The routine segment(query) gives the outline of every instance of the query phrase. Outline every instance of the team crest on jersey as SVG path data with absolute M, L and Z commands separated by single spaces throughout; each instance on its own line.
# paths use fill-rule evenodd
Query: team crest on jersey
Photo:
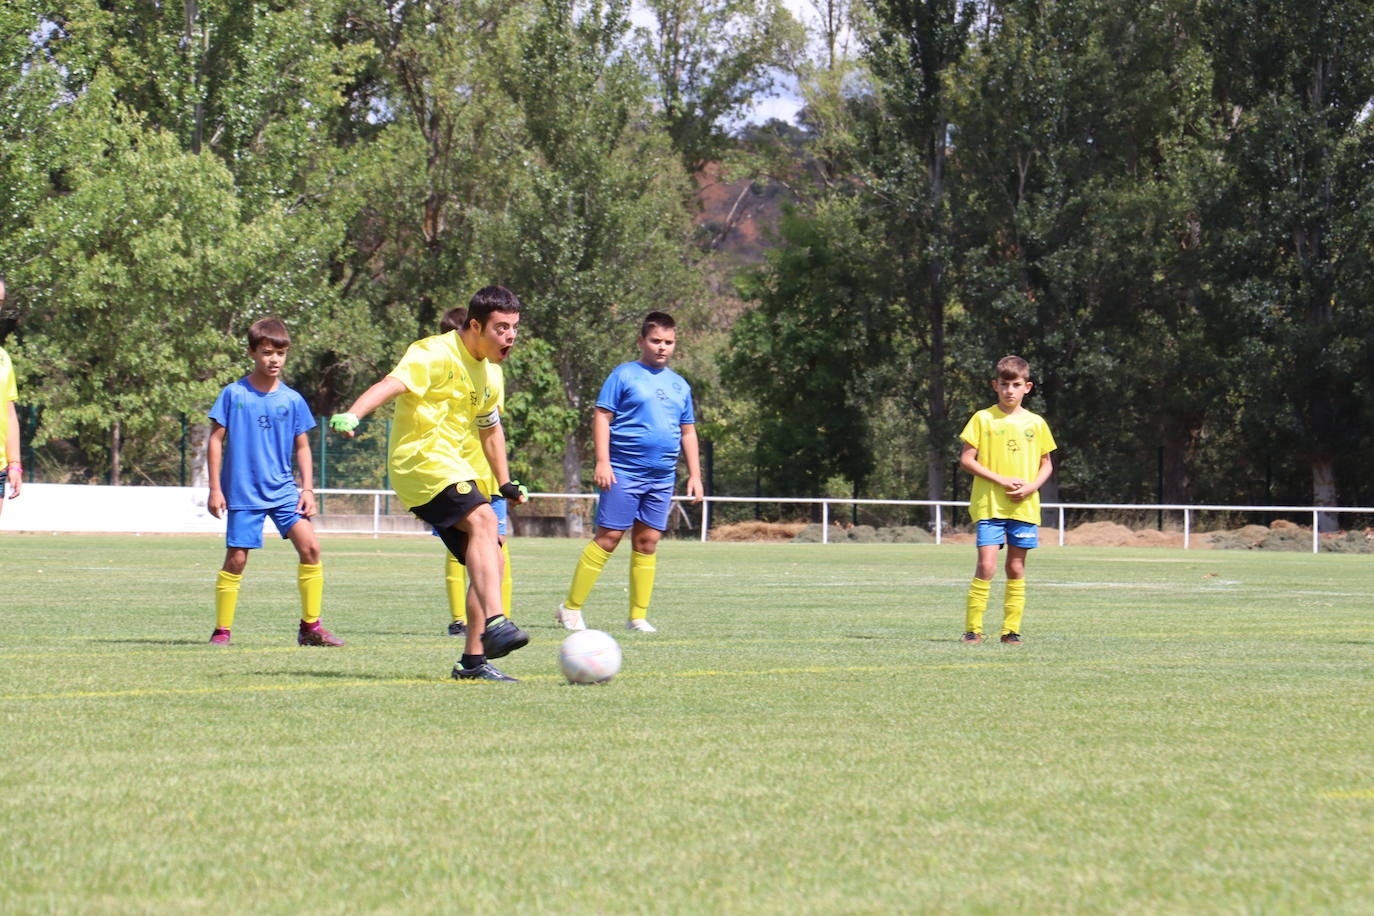
M 456 483 L 455 486 L 457 493 L 461 495 L 466 495 L 470 493 L 472 489 L 472 485 L 468 482 L 462 481 Z
M 1035 437 L 1035 428 L 1032 426 L 1027 426 L 1024 430 L 1024 437 L 1029 441 L 1033 441 Z

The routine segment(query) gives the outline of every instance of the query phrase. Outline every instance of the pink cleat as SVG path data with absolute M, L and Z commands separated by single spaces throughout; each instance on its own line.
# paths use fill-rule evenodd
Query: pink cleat
M 231 642 L 230 629 L 218 627 L 213 631 L 210 641 L 210 644 L 218 646 L 228 646 Z
M 312 624 L 300 623 L 298 635 L 298 644 L 302 646 L 314 646 L 335 647 L 344 646 L 344 641 L 334 636 L 326 630 L 317 621 Z

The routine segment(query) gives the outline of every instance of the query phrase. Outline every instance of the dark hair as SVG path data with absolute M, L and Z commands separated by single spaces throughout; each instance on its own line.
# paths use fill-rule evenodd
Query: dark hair
M 494 312 L 520 313 L 522 307 L 521 301 L 510 290 L 498 285 L 490 285 L 478 290 L 473 296 L 470 301 L 463 327 L 474 320 L 484 329 L 490 316 Z
M 664 330 L 675 330 L 675 322 L 673 318 L 666 313 L 658 311 L 653 311 L 646 316 L 642 324 L 639 337 L 647 337 L 652 327 L 658 327 Z
M 1030 367 L 1026 360 L 1018 356 L 1008 355 L 999 360 L 995 368 L 997 378 L 1010 380 L 1019 379 L 1030 381 Z
M 275 317 L 266 317 L 254 322 L 248 330 L 248 341 L 250 350 L 256 350 L 264 341 L 278 348 L 287 348 L 290 344 L 290 335 L 284 323 Z
M 445 312 L 440 321 L 440 332 L 445 333 L 457 330 L 461 331 L 466 322 L 468 311 L 465 307 L 455 307 Z

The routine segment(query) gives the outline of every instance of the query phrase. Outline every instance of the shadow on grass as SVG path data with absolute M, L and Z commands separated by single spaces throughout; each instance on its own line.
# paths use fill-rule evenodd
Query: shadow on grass
M 307 671 L 267 670 L 247 672 L 253 676 L 275 678 L 285 678 L 317 680 L 369 681 L 424 680 L 432 680 L 436 677 L 432 672 L 421 674 L 395 672 L 391 673 L 351 672 L 316 670 Z
M 196 639 L 140 638 L 96 638 L 93 642 L 108 644 L 143 645 L 177 645 L 198 646 L 209 645 L 208 640 Z

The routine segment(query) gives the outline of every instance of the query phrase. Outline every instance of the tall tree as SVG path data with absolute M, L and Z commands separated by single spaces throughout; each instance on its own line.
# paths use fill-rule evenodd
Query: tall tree
M 99 78 L 76 103 L 57 114 L 65 121 L 62 156 L 49 165 L 60 177 L 61 190 L 38 205 L 16 244 L 28 293 L 21 358 L 45 383 L 29 389 L 32 401 L 43 408 L 44 439 L 75 435 L 106 442 L 110 482 L 121 484 L 124 440 L 162 435 L 179 414 L 202 410 L 234 370 L 223 332 L 245 308 L 233 295 L 261 251 L 279 249 L 285 242 L 279 220 L 244 221 L 231 177 L 218 159 L 186 153 L 169 133 L 144 127 Z
M 785 214 L 780 229 L 781 245 L 771 253 L 769 266 L 760 273 L 750 294 L 758 303 L 735 323 L 723 368 L 723 379 L 736 390 L 749 393 L 754 411 L 755 461 L 762 482 L 774 495 L 810 495 L 821 492 L 832 475 L 845 478 L 859 491 L 873 470 L 875 444 L 871 439 L 869 415 L 873 392 L 868 380 L 871 365 L 885 361 L 885 290 L 874 278 L 881 245 L 857 198 L 836 197 L 818 204 L 808 215 Z
M 549 422 L 579 421 L 566 429 L 562 467 L 565 487 L 579 488 L 593 400 L 607 370 L 631 355 L 639 321 L 648 311 L 694 304 L 696 286 L 684 259 L 691 230 L 682 192 L 686 178 L 647 107 L 644 83 L 633 61 L 623 54 L 629 3 L 540 0 L 537 16 L 522 37 L 520 61 L 505 74 L 505 86 L 521 111 L 527 160 L 515 180 L 501 247 L 499 275 L 508 277 L 526 303 L 526 331 L 556 346 L 551 352 L 565 399 Z
M 866 54 L 883 108 L 870 138 L 869 172 L 865 177 L 875 202 L 885 210 L 892 239 L 898 240 L 897 260 L 889 266 L 893 298 L 906 304 L 907 323 L 900 333 L 920 346 L 923 366 L 907 375 L 913 400 L 929 431 L 928 494 L 937 499 L 944 493 L 946 460 L 955 430 L 950 422 L 946 376 L 949 368 L 946 335 L 950 290 L 947 272 L 952 246 L 946 171 L 950 138 L 950 116 L 947 80 L 965 54 L 977 10 L 968 0 L 870 0 L 874 30 L 865 38 Z
M 1374 247 L 1367 207 L 1374 194 L 1369 162 L 1374 160 L 1374 67 L 1374 4 L 1365 0 L 1322 0 L 1313 4 L 1281 1 L 1263 5 L 1204 2 L 1215 66 L 1216 100 L 1230 130 L 1224 150 L 1235 180 L 1208 215 L 1226 236 L 1216 251 L 1218 265 L 1228 282 L 1228 299 L 1265 343 L 1249 370 L 1267 381 L 1266 392 L 1286 406 L 1293 425 L 1289 442 L 1307 459 L 1314 505 L 1339 505 L 1343 466 L 1351 476 L 1367 477 L 1357 453 L 1367 422 L 1368 389 L 1361 381 L 1371 364 L 1368 307 L 1374 288 L 1370 254 Z M 1329 513 L 1320 519 L 1324 530 L 1337 526 Z
M 654 17 L 655 27 L 637 29 L 636 40 L 656 89 L 657 102 L 667 130 L 688 171 L 694 173 L 707 162 L 721 158 L 729 147 L 730 120 L 741 116 L 759 98 L 774 89 L 780 68 L 790 63 L 805 41 L 805 31 L 780 0 L 643 0 L 648 12 Z
M 1217 133 L 1211 125 L 1210 66 L 1187 2 L 1119 5 L 1095 0 L 1058 0 L 1000 6 L 953 83 L 956 140 L 952 160 L 960 251 L 957 278 L 969 319 L 965 362 L 979 370 L 966 377 L 963 394 L 975 403 L 987 399 L 986 378 L 998 356 L 1014 351 L 1031 358 L 1038 387 L 1033 403 L 1043 403 L 1063 442 L 1087 445 L 1092 458 L 1066 467 L 1075 492 L 1092 499 L 1153 500 L 1161 483 L 1155 462 L 1131 457 L 1162 455 L 1162 497 L 1171 503 L 1191 500 L 1189 463 L 1212 406 L 1220 403 L 1236 352 L 1223 309 L 1206 293 L 1200 202 L 1224 176 L 1216 164 Z M 1214 409 L 1213 423 L 1227 420 Z

